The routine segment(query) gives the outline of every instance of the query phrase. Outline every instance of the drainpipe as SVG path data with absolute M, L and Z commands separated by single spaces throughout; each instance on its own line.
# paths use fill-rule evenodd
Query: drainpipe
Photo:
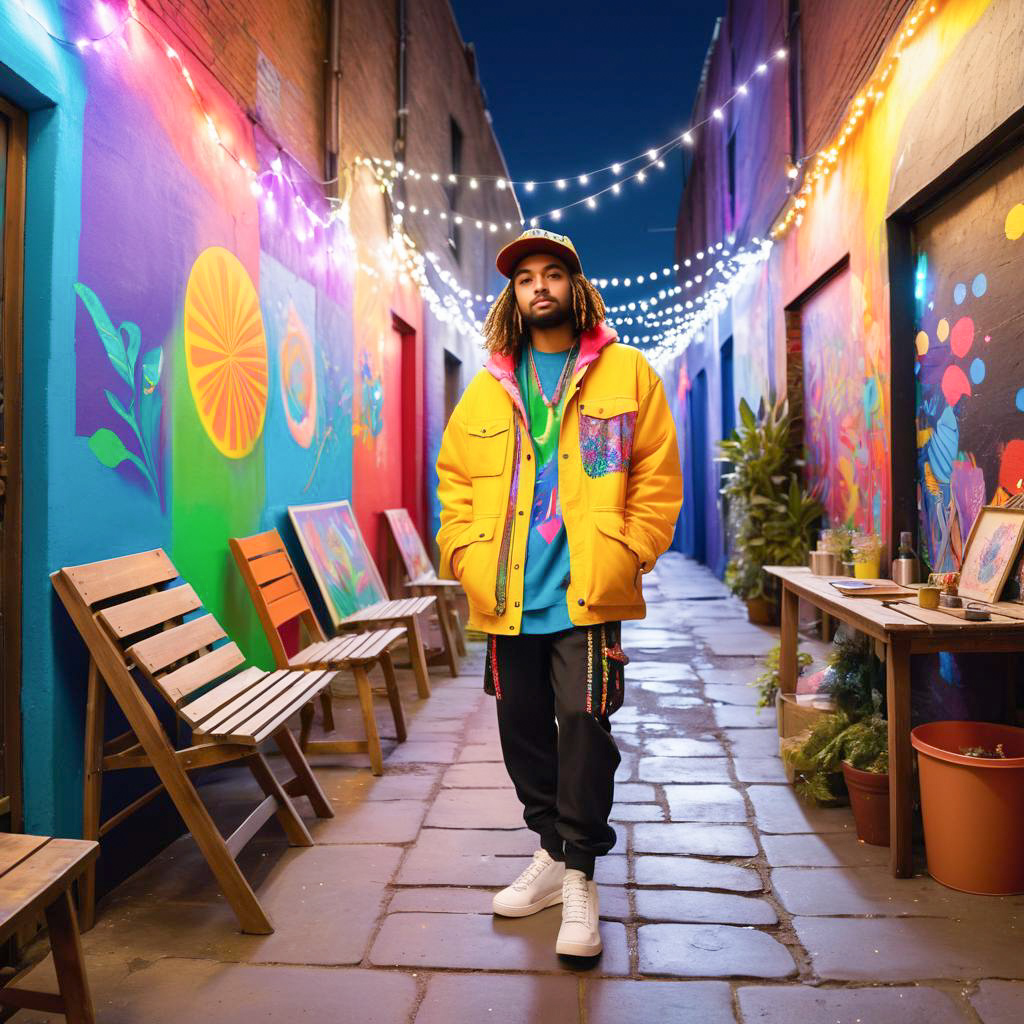
M 337 178 L 339 173 L 340 126 L 341 52 L 341 0 L 329 0 L 328 11 L 328 44 L 324 110 L 325 130 L 324 177 L 329 180 Z M 341 193 L 341 181 L 335 181 L 333 189 L 334 195 L 338 197 Z

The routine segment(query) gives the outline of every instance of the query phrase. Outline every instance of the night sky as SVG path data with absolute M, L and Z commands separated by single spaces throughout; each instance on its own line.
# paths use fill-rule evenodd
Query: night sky
M 569 189 L 538 185 L 532 194 L 516 188 L 527 219 L 583 197 L 614 182 L 610 173 L 592 176 L 587 188 L 575 184 L 579 174 L 640 154 L 681 134 L 688 125 L 697 86 L 717 17 L 723 13 L 724 0 L 630 0 L 622 2 L 575 0 L 545 5 L 501 5 L 471 0 L 451 0 L 464 40 L 475 44 L 480 75 L 499 142 L 514 181 L 570 178 Z M 668 154 L 664 171 L 652 167 L 644 184 L 624 183 L 620 194 L 600 196 L 595 211 L 580 205 L 557 221 L 541 220 L 539 226 L 570 235 L 577 247 L 587 276 L 622 277 L 658 269 L 673 262 L 674 230 L 683 177 L 679 150 Z M 609 304 L 648 293 L 648 289 L 607 288 L 604 293 Z M 634 174 L 647 160 L 630 165 Z

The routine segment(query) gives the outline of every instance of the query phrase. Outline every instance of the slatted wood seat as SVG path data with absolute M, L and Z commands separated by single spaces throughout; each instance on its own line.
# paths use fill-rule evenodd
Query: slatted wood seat
M 30 923 L 42 912 L 46 918 L 60 994 L 46 993 L 14 986 L 0 987 L 0 1005 L 64 1015 L 70 1024 L 92 1024 L 95 1020 L 93 1004 L 84 966 L 77 920 L 70 892 L 73 882 L 94 863 L 99 850 L 97 842 L 0 833 L 0 943 Z
M 434 595 L 437 599 L 438 619 L 446 644 L 436 660 L 445 659 L 453 675 L 458 671 L 456 655 L 463 658 L 466 654 L 465 632 L 456 607 L 455 598 L 462 589 L 459 581 L 439 579 L 421 536 L 406 508 L 384 510 L 384 515 L 391 541 L 392 550 L 396 553 L 405 577 L 404 585 L 415 595 Z
M 287 794 L 308 796 L 317 815 L 328 818 L 334 814 L 286 722 L 328 687 L 334 672 L 322 669 L 316 671 L 241 669 L 245 659 L 211 614 L 205 613 L 196 592 L 182 580 L 165 552 L 160 549 L 58 570 L 51 580 L 90 653 L 85 752 L 84 836 L 98 840 L 165 789 L 208 863 L 245 932 L 265 935 L 274 929 L 235 860 L 239 852 L 269 818 L 276 815 L 292 846 L 311 846 L 314 842 Z M 242 761 L 252 772 L 265 797 L 227 840 L 216 827 L 188 775 L 192 769 Z M 160 783 L 106 821 L 99 821 L 103 774 L 131 768 L 152 768 Z M 190 745 L 176 750 L 143 689 L 145 683 L 170 705 L 179 720 L 192 733 Z M 285 788 L 276 780 L 258 747 L 273 738 L 295 775 Z M 108 689 L 130 726 L 126 733 L 104 742 L 104 707 Z M 90 927 L 94 918 L 95 868 L 89 865 L 79 886 L 82 927 Z
M 316 668 L 351 671 L 355 680 L 366 739 L 356 740 L 328 739 L 310 741 L 309 735 L 312 718 L 312 706 L 303 717 L 300 745 L 307 754 L 368 753 L 374 775 L 383 774 L 383 761 L 368 672 L 377 663 L 381 664 L 398 742 L 404 742 L 407 736 L 401 699 L 390 650 L 406 637 L 406 628 L 397 627 L 360 633 L 350 633 L 330 639 L 326 637 L 278 532 L 273 530 L 244 538 L 231 538 L 229 543 L 237 565 L 252 599 L 279 669 Z M 289 653 L 283 631 L 296 626 L 300 643 L 310 641 L 296 653 Z M 329 689 L 322 694 L 325 731 L 335 730 Z
M 418 693 L 421 698 L 429 697 L 431 690 L 419 616 L 436 611 L 436 597 L 432 595 L 391 600 L 357 523 L 349 502 L 343 501 L 288 507 L 289 516 L 322 595 L 335 632 L 404 626 Z M 349 604 L 344 610 L 337 602 L 339 587 L 328 580 L 328 576 L 335 577 L 334 583 L 347 574 L 350 578 L 344 582 L 350 585 L 346 596 Z

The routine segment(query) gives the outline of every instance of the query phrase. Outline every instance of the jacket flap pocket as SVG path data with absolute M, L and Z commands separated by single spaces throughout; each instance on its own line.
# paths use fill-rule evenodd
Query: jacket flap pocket
M 487 438 L 500 435 L 509 429 L 511 421 L 508 417 L 499 419 L 477 420 L 467 424 L 467 431 L 470 436 Z
M 594 522 L 600 532 L 625 544 L 625 522 L 623 513 L 616 509 L 591 510 L 591 515 Z
M 608 419 L 628 413 L 638 411 L 638 401 L 628 397 L 605 397 L 603 398 L 589 398 L 580 405 L 580 413 L 588 417 L 603 419 Z
M 481 541 L 490 541 L 494 535 L 498 518 L 497 516 L 477 519 L 465 529 L 456 542 L 456 548 L 469 545 Z

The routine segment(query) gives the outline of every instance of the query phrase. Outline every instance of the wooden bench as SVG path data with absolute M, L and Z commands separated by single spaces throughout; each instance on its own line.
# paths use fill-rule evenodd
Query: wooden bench
M 313 846 L 312 839 L 287 794 L 307 795 L 319 817 L 334 816 L 330 806 L 286 722 L 328 687 L 333 672 L 239 670 L 245 659 L 211 614 L 205 614 L 193 588 L 182 581 L 164 550 L 156 550 L 63 569 L 51 575 L 52 583 L 90 652 L 85 747 L 84 838 L 100 839 L 165 789 L 183 819 L 238 918 L 243 932 L 266 935 L 274 929 L 235 860 L 241 850 L 271 816 L 277 816 L 292 846 Z M 228 839 L 221 836 L 187 772 L 236 761 L 246 764 L 265 797 Z M 104 822 L 100 822 L 102 778 L 109 771 L 148 767 L 156 772 L 160 783 Z M 139 675 L 171 706 L 181 726 L 192 732 L 190 744 L 176 750 L 140 685 Z M 296 775 L 285 787 L 277 781 L 258 747 L 272 738 Z M 104 742 L 105 699 L 108 688 L 130 727 L 125 733 Z M 94 916 L 95 882 L 93 865 L 88 866 L 79 889 L 83 928 L 91 927 Z
M 406 630 L 400 627 L 346 635 L 328 640 L 321 627 L 278 531 L 272 530 L 249 537 L 229 539 L 229 545 L 255 607 L 279 669 L 314 668 L 351 671 L 355 680 L 365 734 L 362 740 L 309 740 L 313 706 L 308 705 L 303 717 L 300 744 L 305 754 L 368 753 L 373 773 L 379 776 L 383 771 L 383 761 L 368 672 L 376 664 L 381 664 L 398 742 L 404 742 L 407 736 L 402 705 L 390 649 L 405 638 Z M 330 692 L 329 688 L 321 694 L 325 731 L 330 732 L 335 729 Z M 290 655 L 283 630 L 294 627 L 299 650 Z
M 421 537 L 406 508 L 384 510 L 384 519 L 387 524 L 393 549 L 397 554 L 405 575 L 405 585 L 415 595 L 433 594 L 437 599 L 439 625 L 445 635 L 445 649 L 442 653 L 453 675 L 457 675 L 458 668 L 455 656 L 464 657 L 466 653 L 465 632 L 455 604 L 455 598 L 461 591 L 461 584 L 454 580 L 443 580 L 438 577 Z
M 92 1024 L 95 1020 L 93 1005 L 84 966 L 78 926 L 70 891 L 73 882 L 95 862 L 98 851 L 97 842 L 0 833 L 0 942 L 7 939 L 41 914 L 45 914 L 60 994 L 46 993 L 14 986 L 0 987 L 0 1005 L 64 1015 L 71 1024 Z
M 391 600 L 363 537 L 348 500 L 303 506 L 289 506 L 289 516 L 323 598 L 335 632 L 390 627 L 402 624 L 406 631 L 410 658 L 420 698 L 430 697 L 431 688 L 418 616 L 436 611 L 437 596 L 429 595 Z

